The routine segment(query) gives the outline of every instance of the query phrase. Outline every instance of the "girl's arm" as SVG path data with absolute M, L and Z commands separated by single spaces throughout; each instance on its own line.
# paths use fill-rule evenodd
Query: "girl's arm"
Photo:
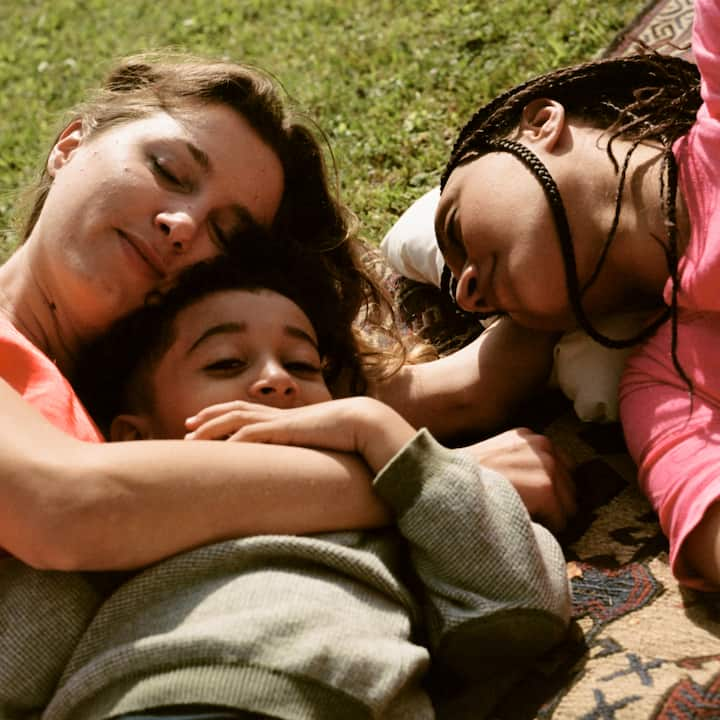
M 549 438 L 525 428 L 516 428 L 461 449 L 474 458 L 478 465 L 498 472 L 509 480 L 522 499 L 532 518 L 554 532 L 561 532 L 565 527 L 568 520 L 577 510 L 575 487 L 568 462 L 554 446 Z
M 471 433 L 476 437 L 496 430 L 508 422 L 517 406 L 545 383 L 552 369 L 553 349 L 559 335 L 522 328 L 508 317 L 501 317 L 472 343 L 459 351 L 435 361 L 407 366 L 388 380 L 377 384 L 373 390 L 374 395 L 396 409 L 414 426 L 428 428 L 434 436 L 445 440 Z
M 191 547 L 238 536 L 268 533 L 300 533 L 377 526 L 388 521 L 387 511 L 371 490 L 371 474 L 358 457 L 297 447 L 266 447 L 258 444 L 169 441 L 146 441 L 100 444 L 81 443 L 56 429 L 2 380 L 0 385 L 0 547 L 34 567 L 61 569 L 116 569 L 140 567 Z

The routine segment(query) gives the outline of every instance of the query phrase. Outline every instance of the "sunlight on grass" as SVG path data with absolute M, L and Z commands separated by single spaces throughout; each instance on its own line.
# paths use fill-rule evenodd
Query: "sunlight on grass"
M 9 228 L 15 190 L 30 181 L 61 119 L 60 114 L 98 83 L 115 57 L 164 46 L 245 61 L 261 66 L 278 77 L 295 102 L 317 121 L 330 140 L 345 199 L 360 217 L 364 235 L 376 243 L 400 213 L 421 193 L 435 185 L 457 130 L 480 103 L 507 86 L 551 67 L 587 59 L 599 53 L 645 4 L 645 0 L 567 0 L 563 1 L 509 0 L 462 2 L 403 0 L 350 1 L 166 0 L 162 3 L 106 0 L 37 0 L 24 3 L 0 0 L 0 257 L 14 243 Z

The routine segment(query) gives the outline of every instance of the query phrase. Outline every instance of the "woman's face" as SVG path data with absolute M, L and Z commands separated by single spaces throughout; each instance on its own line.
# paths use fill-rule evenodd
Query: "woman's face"
M 78 124 L 70 125 L 52 151 L 47 165 L 53 181 L 39 220 L 27 243 L 34 246 L 34 268 L 48 296 L 57 308 L 71 314 L 75 332 L 88 337 L 104 329 L 118 317 L 140 306 L 148 293 L 173 279 L 182 268 L 217 255 L 232 232 L 252 224 L 269 227 L 278 209 L 283 191 L 283 169 L 279 159 L 241 115 L 221 104 L 192 106 L 177 116 L 161 112 L 84 137 Z
M 439 246 L 449 268 L 458 282 L 456 297 L 458 305 L 471 312 L 504 312 L 526 327 L 551 330 L 562 329 L 574 325 L 574 316 L 569 307 L 564 268 L 554 221 L 546 196 L 538 181 L 518 159 L 507 153 L 490 153 L 458 167 L 452 172 L 442 193 L 435 220 L 435 228 Z

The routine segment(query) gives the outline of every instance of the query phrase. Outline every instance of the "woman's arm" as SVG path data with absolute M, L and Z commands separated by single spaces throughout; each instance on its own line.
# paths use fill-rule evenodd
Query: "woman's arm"
M 559 335 L 522 328 L 506 316 L 497 320 L 472 343 L 459 351 L 435 361 L 405 367 L 389 380 L 377 384 L 372 391 L 374 395 L 396 409 L 415 427 L 427 427 L 435 437 L 446 440 L 469 434 L 476 437 L 498 429 L 508 422 L 519 403 L 525 400 L 548 379 L 552 366 L 553 349 Z
M 373 398 L 362 396 L 356 396 L 292 408 L 279 408 L 246 401 L 233 401 L 208 407 L 187 421 L 189 432 L 185 439 L 227 440 L 308 447 L 345 453 L 352 453 L 360 456 L 375 475 L 417 432 L 402 416 L 389 406 Z
M 234 443 L 156 441 L 98 444 L 81 443 L 56 429 L 4 382 L 0 380 L 0 477 L 0 546 L 34 567 L 61 569 L 115 569 L 140 567 L 190 547 L 239 536 L 268 533 L 298 533 L 377 526 L 388 521 L 385 508 L 372 491 L 369 470 L 357 457 L 303 448 Z

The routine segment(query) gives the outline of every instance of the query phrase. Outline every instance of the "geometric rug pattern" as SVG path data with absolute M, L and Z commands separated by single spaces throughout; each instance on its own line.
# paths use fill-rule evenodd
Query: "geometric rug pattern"
M 606 56 L 624 55 L 638 51 L 643 47 L 665 54 L 678 55 L 692 61 L 690 48 L 693 11 L 693 0 L 666 0 L 662 2 L 654 2 L 631 23 L 610 45 L 604 54 Z

